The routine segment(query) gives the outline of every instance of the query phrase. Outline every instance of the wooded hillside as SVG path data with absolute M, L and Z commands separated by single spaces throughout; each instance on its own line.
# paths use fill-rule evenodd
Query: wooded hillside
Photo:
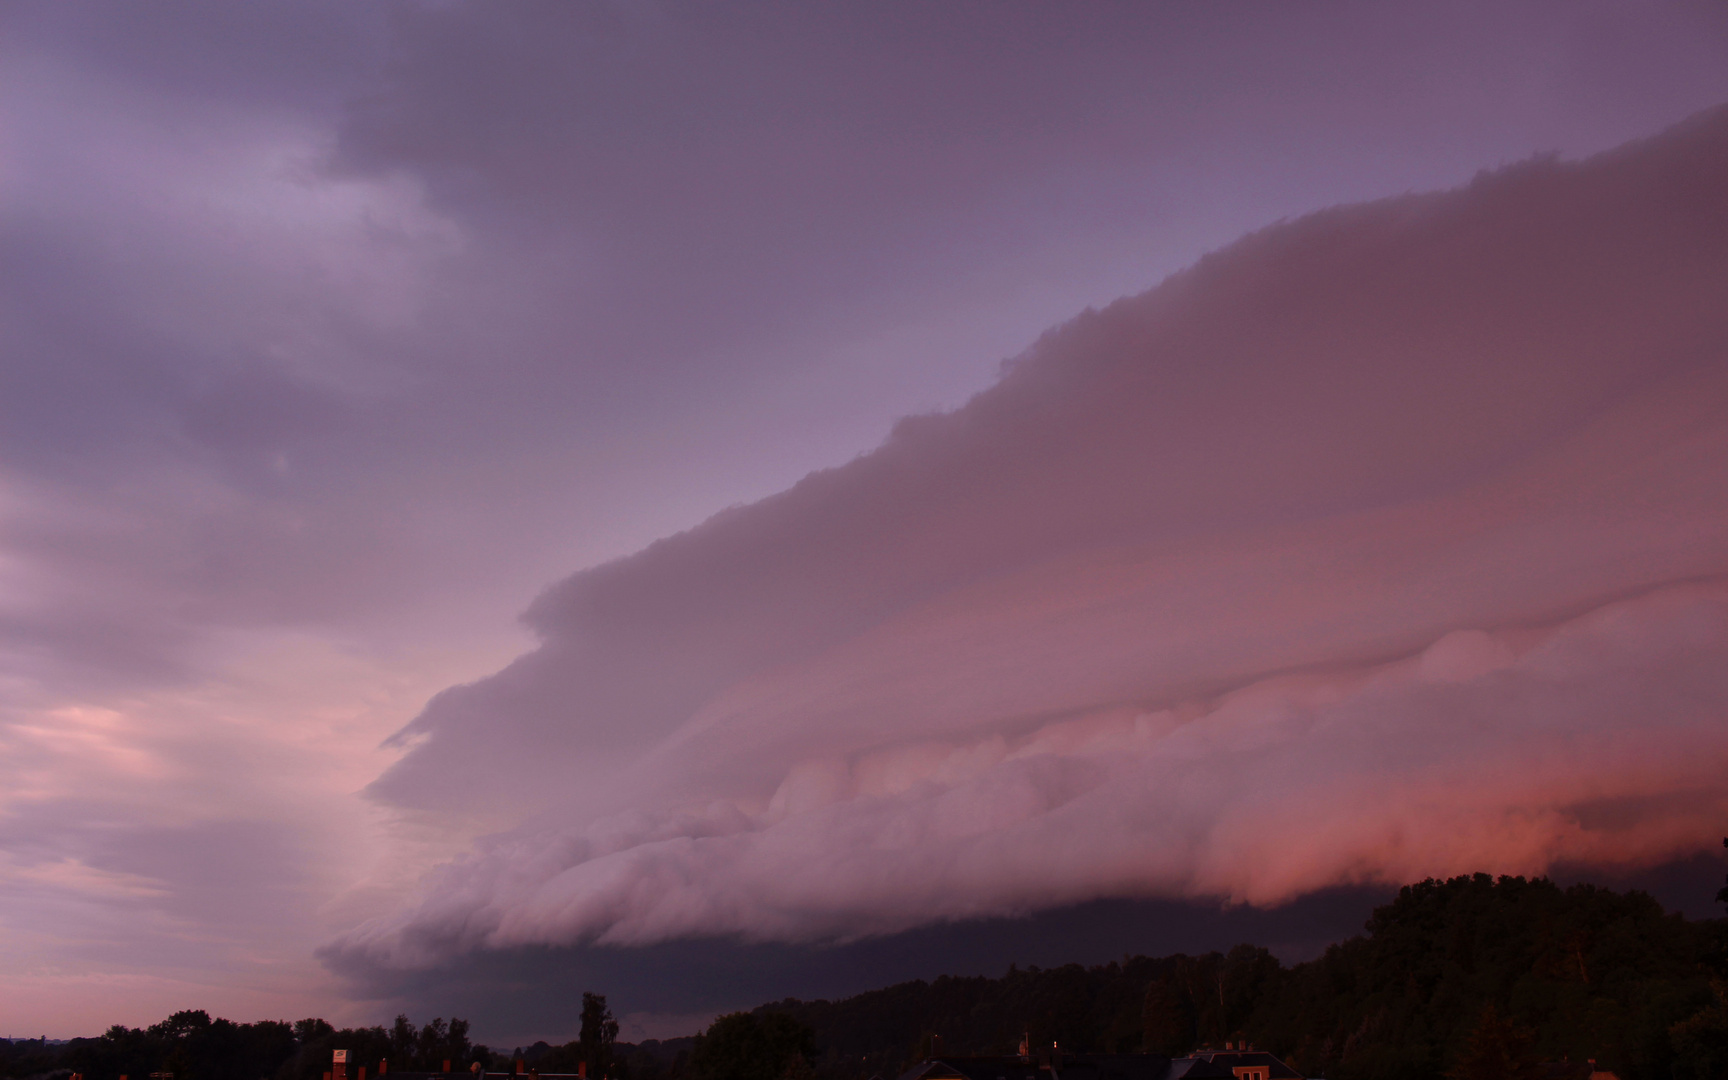
M 1225 955 L 1136 957 L 1094 968 L 1010 969 L 1002 978 L 945 978 L 901 984 L 836 1002 L 784 1000 L 757 1010 L 786 1012 L 815 1030 L 819 1072 L 836 1077 L 892 1075 L 934 1034 L 949 1053 L 1010 1053 L 1028 1030 L 1036 1043 L 1080 1051 L 1151 1050 L 1174 1055 L 1244 1037 L 1284 1057 L 1305 1074 L 1348 1080 L 1436 1080 L 1451 1071 L 1489 1005 L 1510 1022 L 1523 1054 L 1539 1061 L 1595 1058 L 1627 1080 L 1700 1080 L 1728 1076 L 1721 981 L 1712 989 L 1710 962 L 1721 980 L 1724 921 L 1693 922 L 1665 913 L 1650 896 L 1579 885 L 1564 890 L 1546 880 L 1480 875 L 1411 885 L 1373 915 L 1364 934 L 1335 946 L 1315 961 L 1286 967 L 1263 948 L 1241 944 Z

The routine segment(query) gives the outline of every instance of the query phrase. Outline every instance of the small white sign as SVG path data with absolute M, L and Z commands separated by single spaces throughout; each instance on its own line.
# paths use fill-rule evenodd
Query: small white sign
M 348 1061 L 348 1051 L 345 1049 L 337 1049 L 333 1051 L 333 1063 L 344 1064 Z

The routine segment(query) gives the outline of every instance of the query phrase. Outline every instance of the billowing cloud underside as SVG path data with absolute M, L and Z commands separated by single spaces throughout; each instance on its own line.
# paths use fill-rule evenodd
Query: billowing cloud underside
M 415 747 L 373 790 L 396 804 L 519 814 L 526 823 L 431 876 L 414 904 L 342 937 L 325 954 L 337 966 L 425 964 L 464 950 L 542 943 L 646 943 L 689 935 L 826 941 L 1107 896 L 1217 896 L 1268 904 L 1323 886 L 1476 870 L 1539 871 L 1556 861 L 1638 866 L 1695 848 L 1728 810 L 1728 395 L 1728 112 L 1714 112 L 1655 139 L 1578 164 L 1535 162 L 1484 176 L 1463 190 L 1333 210 L 1251 236 L 1159 286 L 1053 330 L 961 410 L 903 421 L 876 452 L 551 588 L 528 613 L 543 646 L 489 680 L 443 693 L 403 735 Z

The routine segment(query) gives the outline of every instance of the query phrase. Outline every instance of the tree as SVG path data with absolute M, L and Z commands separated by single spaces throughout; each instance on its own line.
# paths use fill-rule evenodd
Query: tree
M 326 1021 L 321 1018 L 307 1018 L 295 1022 L 292 1026 L 295 1040 L 302 1045 L 334 1035 L 335 1029 Z
M 1728 904 L 1728 884 L 1725 884 L 1723 888 L 1719 890 L 1716 898 L 1718 902 Z M 1724 848 L 1728 848 L 1728 837 L 1725 837 L 1723 841 Z M 1725 881 L 1728 881 L 1728 877 L 1725 877 Z
M 1539 1073 L 1539 1066 L 1532 1052 L 1533 1034 L 1500 1015 L 1491 1003 L 1484 1009 L 1481 1018 L 1449 1076 L 1453 1080 L 1535 1080 Z
M 1696 1014 L 1669 1029 L 1675 1052 L 1673 1074 L 1676 1080 L 1717 1080 L 1728 1075 L 1728 984 L 1718 979 L 1714 984 L 1714 1002 Z
M 1700 963 L 1711 977 L 1712 1002 L 1694 1015 L 1672 1026 L 1669 1033 L 1675 1052 L 1673 1071 L 1676 1080 L 1717 1080 L 1728 1075 L 1728 935 L 1718 924 L 1713 939 L 1706 947 Z M 1728 904 L 1728 884 L 1717 893 L 1717 901 Z M 1724 847 L 1728 849 L 1728 838 L 1724 838 Z
M 1186 1053 L 1192 1048 L 1194 1023 L 1191 1011 L 1178 989 L 1165 979 L 1156 979 L 1148 985 L 1144 1000 L 1144 1046 L 1146 1051 L 1174 1057 Z
M 448 1032 L 443 1018 L 435 1018 L 420 1028 L 417 1044 L 417 1056 L 421 1066 L 429 1071 L 436 1071 L 440 1068 L 448 1037 Z
M 781 1076 L 800 1076 L 814 1054 L 814 1032 L 812 1028 L 783 1012 L 770 1011 L 762 1013 L 736 1013 L 717 1018 L 697 1040 L 691 1063 L 693 1072 L 702 1080 L 780 1080 Z
M 205 1010 L 187 1010 L 172 1014 L 169 1018 L 151 1026 L 148 1030 L 151 1035 L 170 1040 L 180 1040 L 209 1029 L 213 1021 Z
M 1728 928 L 1719 923 L 1713 929 L 1712 939 L 1706 945 L 1702 959 L 1702 964 L 1713 980 L 1720 982 L 1728 981 Z M 1716 894 L 1717 901 L 1728 905 L 1728 884 Z M 1728 838 L 1724 838 L 1724 847 L 1728 849 Z
M 466 1019 L 453 1017 L 449 1024 L 446 1041 L 443 1050 L 443 1055 L 455 1062 L 465 1062 L 469 1059 L 472 1047 L 468 1034 L 470 1025 Z
M 398 1014 L 389 1033 L 389 1051 L 387 1060 L 392 1063 L 397 1070 L 413 1069 L 416 1065 L 416 1054 L 419 1042 L 418 1030 L 405 1014 Z
M 579 1035 L 583 1061 L 588 1064 L 591 1077 L 599 1078 L 608 1075 L 612 1062 L 613 1045 L 619 1030 L 619 1025 L 608 1008 L 605 996 L 585 991 L 582 998 L 581 1025 Z

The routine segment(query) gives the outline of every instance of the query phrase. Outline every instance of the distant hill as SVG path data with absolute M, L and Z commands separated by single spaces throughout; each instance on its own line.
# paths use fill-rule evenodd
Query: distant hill
M 1728 1076 L 1728 1056 L 1712 1059 L 1710 1017 L 1722 1022 L 1721 982 L 1714 993 L 1705 961 L 1728 940 L 1728 920 L 1689 922 L 1640 892 L 1619 893 L 1584 884 L 1562 889 L 1548 880 L 1477 875 L 1407 886 L 1392 903 L 1376 910 L 1363 935 L 1336 945 L 1314 961 L 1287 968 L 1263 948 L 1240 944 L 1226 955 L 1135 957 L 1098 967 L 1012 968 L 1000 979 L 948 977 L 905 983 L 834 1002 L 787 999 L 756 1010 L 786 1012 L 815 1029 L 819 1075 L 841 1078 L 894 1075 L 920 1052 L 920 1042 L 938 1034 L 948 1053 L 1010 1053 L 1027 1031 L 1036 1043 L 1086 1051 L 1152 1050 L 1174 1054 L 1243 1037 L 1284 1057 L 1306 1075 L 1352 1080 L 1437 1080 L 1448 1072 L 1489 1004 L 1531 1035 L 1531 1054 L 1545 1060 L 1596 1058 L 1625 1080 L 1701 1080 Z M 1701 1016 L 1697 1031 L 1675 1027 Z

